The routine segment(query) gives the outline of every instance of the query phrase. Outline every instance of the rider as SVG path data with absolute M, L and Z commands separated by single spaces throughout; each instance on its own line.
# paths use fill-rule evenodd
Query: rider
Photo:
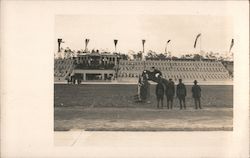
M 152 71 L 154 74 L 155 75 L 156 75 L 158 72 L 160 76 L 162 76 L 162 72 L 154 67 L 152 67 Z M 156 77 L 157 76 L 155 76 L 155 77 Z

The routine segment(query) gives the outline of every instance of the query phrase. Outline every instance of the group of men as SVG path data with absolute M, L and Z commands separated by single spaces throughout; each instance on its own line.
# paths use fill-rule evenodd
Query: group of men
M 158 76 L 159 80 L 158 84 L 156 86 L 157 108 L 162 108 L 163 108 L 163 102 L 164 94 L 166 95 L 167 101 L 167 109 L 172 109 L 173 107 L 173 101 L 175 93 L 176 93 L 176 95 L 179 100 L 180 105 L 180 109 L 186 109 L 186 103 L 185 98 L 187 94 L 186 86 L 182 83 L 182 79 L 179 79 L 179 82 L 177 86 L 176 87 L 176 92 L 175 89 L 175 85 L 171 78 L 169 80 L 165 86 L 162 79 L 161 80 L 161 75 L 160 75 Z M 197 80 L 194 80 L 194 84 L 192 87 L 192 96 L 194 99 L 195 105 L 195 109 L 201 108 L 201 100 L 200 102 L 201 94 L 201 89 L 199 85 L 197 85 Z M 160 106 L 160 101 L 161 103 L 161 107 Z

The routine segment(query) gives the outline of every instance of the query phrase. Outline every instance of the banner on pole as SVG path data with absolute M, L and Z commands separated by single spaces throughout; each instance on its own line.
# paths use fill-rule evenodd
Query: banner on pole
M 118 40 L 116 39 L 114 40 L 115 48 L 118 42 Z
M 229 52 L 231 52 L 231 50 L 234 44 L 234 38 L 233 40 L 232 38 L 230 47 Z
M 198 39 L 201 35 L 201 33 L 199 33 L 196 37 L 194 45 L 194 48 L 196 48 L 197 41 Z

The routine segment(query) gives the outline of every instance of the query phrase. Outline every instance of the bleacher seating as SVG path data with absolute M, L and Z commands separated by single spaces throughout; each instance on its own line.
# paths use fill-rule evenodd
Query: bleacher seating
M 196 79 L 197 80 L 205 82 L 208 81 L 223 81 L 232 80 L 231 76 L 230 76 L 228 71 L 221 62 L 217 61 L 184 61 L 180 60 L 152 61 L 151 60 L 145 61 L 129 61 L 121 60 L 119 64 L 118 81 L 130 81 L 134 80 L 134 81 L 138 80 L 138 76 L 141 74 L 145 66 L 145 69 L 150 70 L 151 67 L 154 67 L 159 70 L 163 73 L 163 77 L 167 79 L 171 78 L 175 81 L 178 81 L 179 78 L 183 79 L 183 81 L 189 81 L 191 82 Z
M 58 82 L 63 81 L 65 81 L 66 76 L 67 76 L 73 71 L 74 67 L 74 60 L 72 59 L 55 59 L 54 62 L 54 81 Z
M 207 61 L 175 60 L 155 61 L 157 60 L 138 61 L 120 60 L 119 63 L 116 67 L 118 68 L 118 74 L 117 81 L 126 82 L 137 82 L 139 77 L 144 69 L 150 70 L 153 66 L 154 67 L 159 70 L 163 73 L 163 78 L 167 79 L 172 78 L 176 82 L 181 78 L 185 82 L 192 82 L 193 80 L 197 80 L 201 82 L 211 82 L 228 81 L 232 81 L 232 76 L 229 71 L 228 68 L 219 61 Z M 66 76 L 68 76 L 74 69 L 74 59 L 54 59 L 54 78 L 55 82 L 65 81 Z

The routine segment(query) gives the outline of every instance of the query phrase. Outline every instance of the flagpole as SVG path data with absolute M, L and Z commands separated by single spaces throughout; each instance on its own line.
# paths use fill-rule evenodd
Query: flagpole
M 170 57 L 171 61 L 170 59 L 171 66 L 171 69 L 173 69 L 172 64 L 172 53 L 170 53 Z
M 58 39 L 58 52 L 62 51 L 61 50 L 61 43 L 63 43 L 62 39 Z
M 84 48 L 86 54 L 86 38 L 85 40 L 85 50 Z
M 202 51 L 201 53 L 202 42 L 202 38 L 201 40 L 202 37 L 200 35 L 200 60 L 201 62 Z
M 231 50 L 234 44 L 234 39 L 232 39 L 231 42 L 229 50 L 229 55 L 231 52 Z
M 166 52 L 168 56 L 169 54 L 170 58 L 170 64 L 172 70 L 172 57 L 170 53 L 168 53 L 168 43 L 171 41 L 169 40 L 168 39 L 166 46 Z
M 200 35 L 200 54 L 201 52 L 201 46 L 202 38 L 201 40 L 202 37 Z
M 143 52 L 142 53 L 142 58 L 144 70 L 145 70 L 146 67 L 145 63 L 146 65 L 145 60 L 145 53 L 144 55 L 145 51 L 144 53 L 145 49 L 144 48 L 146 40 L 144 39 L 142 39 Z
M 85 39 L 85 53 L 87 53 L 87 39 Z
M 167 49 L 168 44 L 167 42 L 166 46 L 166 50 L 165 51 L 167 52 L 165 52 L 168 56 L 168 47 Z

